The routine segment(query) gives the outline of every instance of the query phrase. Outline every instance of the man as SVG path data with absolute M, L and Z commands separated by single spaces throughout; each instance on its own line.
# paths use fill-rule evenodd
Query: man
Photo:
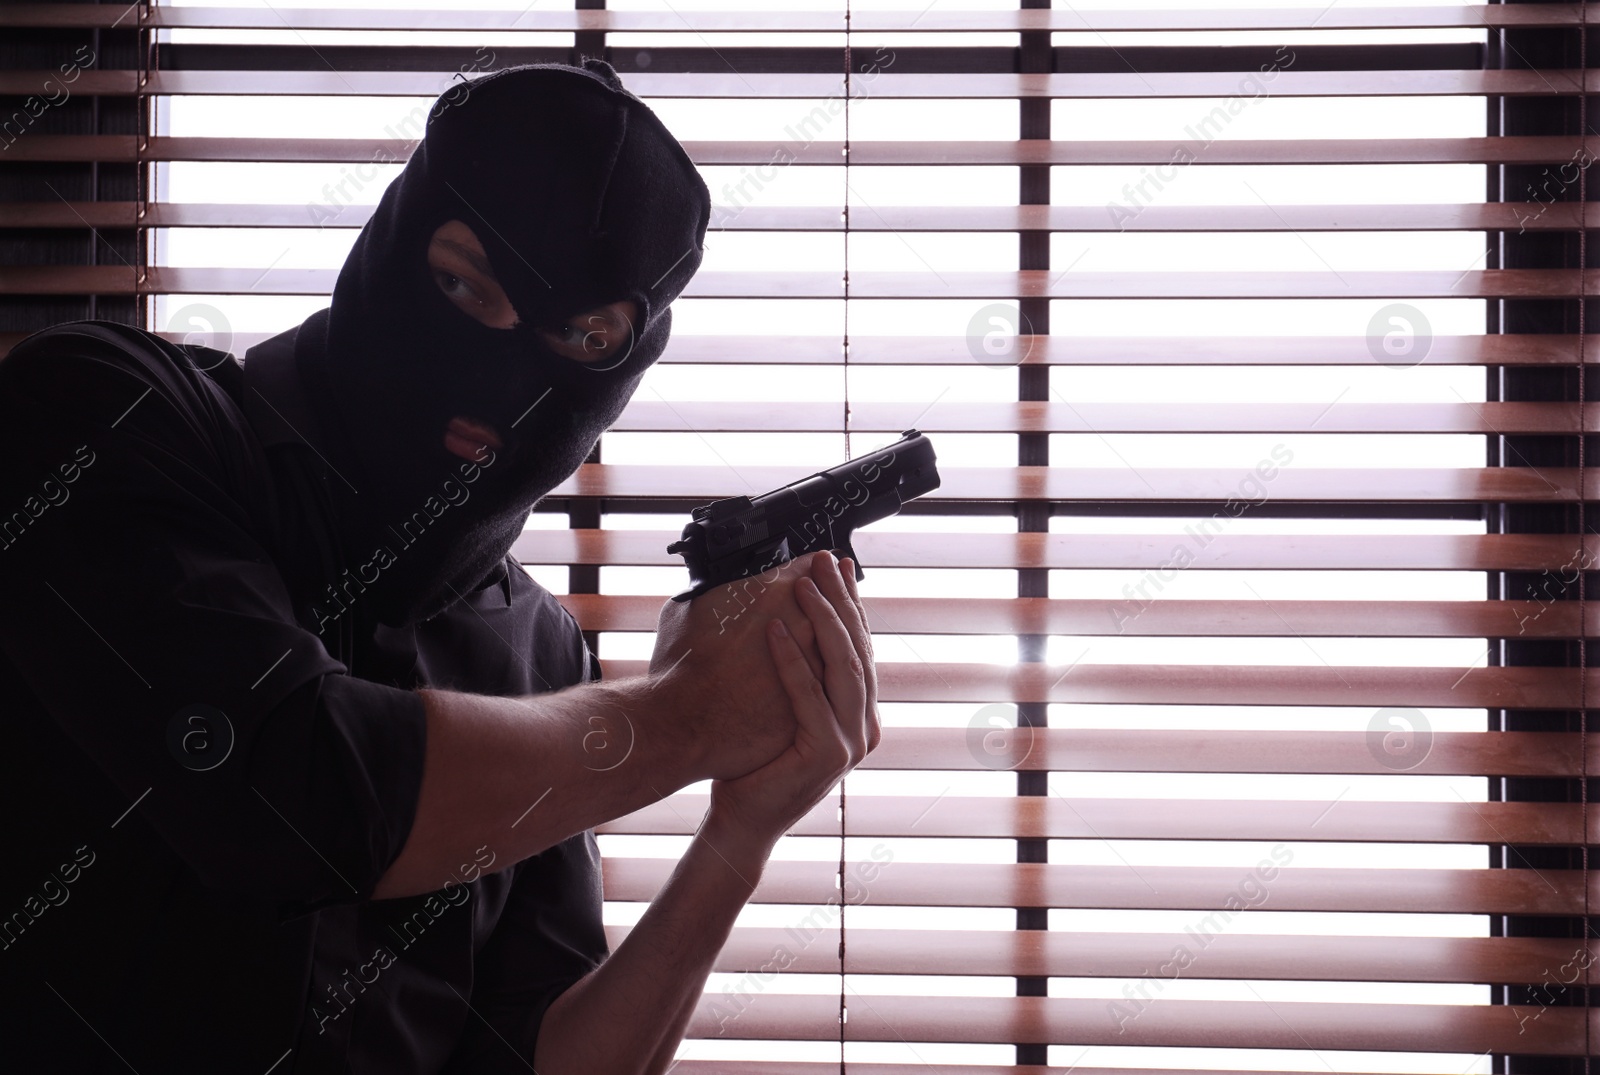
M 99 321 L 62 326 L 26 339 L 0 365 L 0 693 L 0 802 L 8 834 L 0 920 L 0 1052 L 21 1070 L 178 1072 L 664 1072 L 711 966 L 775 841 L 878 741 L 871 645 L 850 568 L 824 553 L 789 563 L 739 619 L 717 623 L 711 596 L 663 607 L 649 676 L 605 683 L 573 620 L 509 555 L 532 504 L 576 470 L 667 343 L 671 303 L 700 264 L 710 197 L 680 145 L 603 62 L 500 71 L 440 98 L 423 140 L 355 243 L 326 310 L 250 351 L 244 361 Z M 671 879 L 614 954 L 601 930 L 599 858 L 591 828 L 707 778 L 713 804 Z

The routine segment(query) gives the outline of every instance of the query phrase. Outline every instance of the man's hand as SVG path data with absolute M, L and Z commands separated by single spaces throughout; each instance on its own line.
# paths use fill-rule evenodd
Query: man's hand
M 795 584 L 795 594 L 814 627 L 816 644 L 826 666 L 822 675 L 815 674 L 803 650 L 778 618 L 765 621 L 768 645 L 798 722 L 791 745 L 774 760 L 741 778 L 713 782 L 710 811 L 703 830 L 712 840 L 768 850 L 880 742 L 881 728 L 876 708 L 877 684 L 870 637 L 854 577 L 854 564 L 848 559 L 837 562 L 825 551 L 812 560 L 810 574 Z M 729 846 L 729 853 L 737 853 L 741 846 Z
M 824 674 L 824 661 L 816 642 L 815 609 L 804 608 L 796 598 L 796 581 L 809 576 L 820 557 L 827 557 L 827 572 L 837 576 L 837 570 L 829 553 L 810 553 L 762 575 L 719 586 L 685 602 L 667 600 L 660 613 L 650 673 L 660 675 L 675 703 L 679 724 L 664 734 L 688 736 L 702 760 L 700 778 L 738 778 L 775 758 L 793 743 L 797 728 L 789 689 L 781 678 L 766 636 L 769 621 L 780 618 L 791 632 L 787 644 L 816 675 Z M 837 600 L 850 606 L 850 597 L 841 589 Z
M 417 808 L 405 847 L 381 878 L 374 896 L 385 899 L 437 891 L 472 848 L 491 843 L 506 866 L 540 852 L 577 832 L 631 813 L 699 780 L 741 777 L 780 756 L 795 740 L 797 727 L 789 691 L 780 677 L 766 635 L 768 621 L 781 617 L 793 633 L 788 656 L 798 647 L 820 676 L 825 669 L 813 625 L 819 599 L 812 595 L 804 610 L 794 594 L 795 580 L 807 573 L 818 554 L 809 554 L 760 577 L 711 590 L 689 603 L 669 601 L 663 609 L 651 674 L 579 685 L 526 698 L 504 698 L 431 689 L 421 690 L 427 719 L 426 752 Z M 602 746 L 615 740 L 622 757 L 590 750 L 598 732 Z M 842 590 L 834 589 L 842 609 L 851 603 Z
M 774 676 L 781 684 L 778 705 L 798 716 L 781 750 L 751 773 L 713 782 L 711 810 L 673 874 L 636 925 L 607 960 L 556 998 L 541 1022 L 533 1061 L 539 1071 L 553 1073 L 666 1073 L 699 1001 L 716 955 L 726 943 L 736 917 L 754 891 L 772 845 L 878 743 L 877 687 L 866 620 L 854 583 L 854 565 L 822 552 L 790 562 L 801 567 L 786 573 L 788 600 L 771 597 L 774 610 L 800 609 L 807 631 L 801 640 L 789 616 L 750 608 L 742 618 L 740 645 L 761 642 L 766 668 L 750 652 L 740 651 L 749 675 Z M 710 643 L 692 632 L 699 612 L 669 603 L 661 622 L 677 633 L 658 643 L 657 660 L 691 662 L 690 641 Z M 735 666 L 732 648 L 705 659 L 712 665 Z M 749 708 L 759 691 L 746 684 L 743 698 L 729 712 Z M 748 712 L 739 719 L 773 724 L 772 713 Z M 789 625 L 789 634 L 773 634 L 777 621 Z M 719 592 L 713 589 L 689 604 L 694 605 Z M 707 691 L 701 699 L 708 705 L 717 701 Z

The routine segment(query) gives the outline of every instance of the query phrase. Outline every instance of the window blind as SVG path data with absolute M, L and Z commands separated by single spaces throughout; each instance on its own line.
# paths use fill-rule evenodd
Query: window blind
M 1585 4 L 1107 8 L 879 3 L 692 10 L 643 1 L 572 9 L 14 4 L 0 10 L 5 36 L 3 346 L 55 319 L 106 315 L 237 352 L 322 305 L 348 242 L 419 133 L 427 99 L 499 65 L 604 55 L 684 140 L 717 201 L 705 266 L 678 304 L 674 342 L 594 457 L 535 511 L 517 554 L 573 610 L 612 677 L 643 672 L 659 604 L 686 576 L 665 548 L 697 503 L 777 487 L 920 427 L 940 451 L 941 489 L 856 539 L 880 658 L 884 744 L 780 846 L 709 984 L 675 1069 L 687 1075 L 1042 1071 L 1588 1071 L 1595 1050 L 1592 753 L 1586 727 L 1594 491 L 1583 371 L 1591 361 L 1587 167 L 1600 152 L 1584 94 L 1592 88 Z M 706 788 L 693 788 L 602 828 L 609 930 L 620 942 L 701 817 Z

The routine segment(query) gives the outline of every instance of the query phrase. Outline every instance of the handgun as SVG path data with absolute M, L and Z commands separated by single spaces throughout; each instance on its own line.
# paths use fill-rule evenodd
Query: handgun
M 682 554 L 690 574 L 691 587 L 672 598 L 683 602 L 719 585 L 748 578 L 803 555 L 820 550 L 832 550 L 852 560 L 857 581 L 865 577 L 851 544 L 855 529 L 898 513 L 905 504 L 940 487 L 934 449 L 925 434 L 910 428 L 897 442 L 757 497 L 740 496 L 723 499 L 694 508 L 679 540 L 666 547 L 669 554 Z

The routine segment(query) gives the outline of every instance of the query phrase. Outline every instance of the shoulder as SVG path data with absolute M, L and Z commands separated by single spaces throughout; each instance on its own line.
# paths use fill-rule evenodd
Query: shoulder
M 198 371 L 187 350 L 143 329 L 107 321 L 86 320 L 63 323 L 35 332 L 19 341 L 0 362 L 0 380 L 7 382 L 22 379 L 30 383 L 41 383 L 69 376 L 88 376 L 98 378 L 133 378 L 149 384 L 175 377 L 183 381 L 185 368 Z
M 133 418 L 127 408 L 130 389 L 136 393 L 132 398 L 156 402 L 158 407 L 178 408 L 200 414 L 217 409 L 228 411 L 232 402 L 213 376 L 224 363 L 237 366 L 230 354 L 205 348 L 182 347 L 140 328 L 102 321 L 79 321 L 62 324 L 34 333 L 16 344 L 0 363 L 0 399 L 26 393 L 48 401 L 68 401 L 89 420 L 104 420 L 108 426 Z
M 105 452 L 134 452 L 176 466 L 218 474 L 249 465 L 247 426 L 241 411 L 207 366 L 238 365 L 225 352 L 181 347 L 144 330 L 104 321 L 78 321 L 55 326 L 24 338 L 0 362 L 0 441 L 9 447 L 53 435 L 94 442 Z

